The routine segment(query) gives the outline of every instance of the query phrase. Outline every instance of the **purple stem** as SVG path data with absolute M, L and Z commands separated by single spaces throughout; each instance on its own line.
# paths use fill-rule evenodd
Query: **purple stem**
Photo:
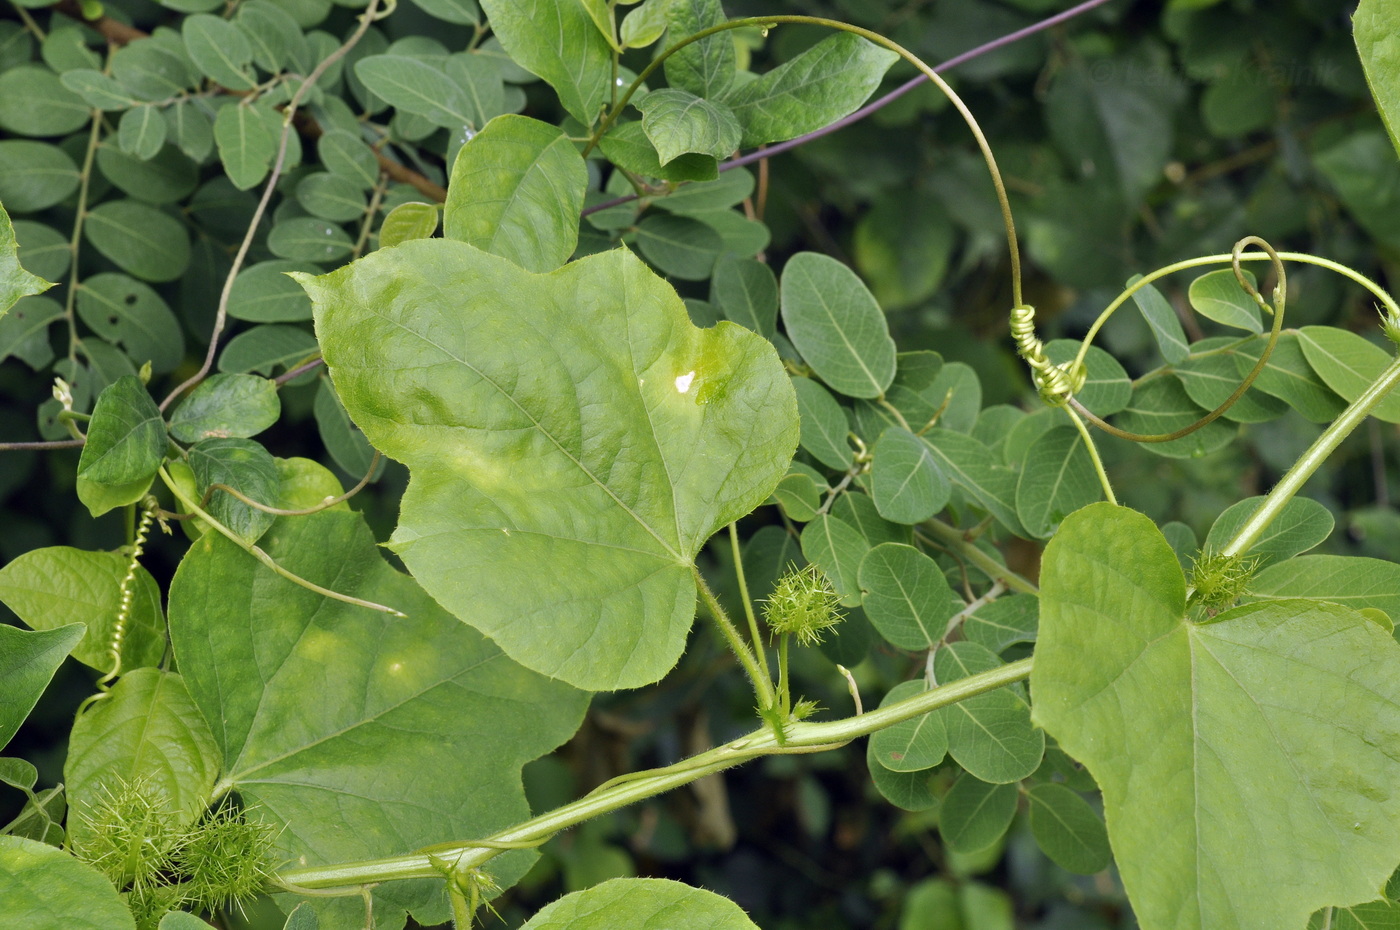
M 891 103 L 928 80 L 926 75 L 920 74 L 889 93 L 825 127 L 776 145 L 725 161 L 717 167 L 721 172 L 746 165 L 785 152 L 850 125 Z M 1074 7 L 962 53 L 939 64 L 934 70 L 941 73 L 973 59 L 1071 19 L 1110 1 L 1108 0 L 1086 0 Z M 592 206 L 581 211 L 583 216 L 636 200 L 638 195 L 632 194 Z

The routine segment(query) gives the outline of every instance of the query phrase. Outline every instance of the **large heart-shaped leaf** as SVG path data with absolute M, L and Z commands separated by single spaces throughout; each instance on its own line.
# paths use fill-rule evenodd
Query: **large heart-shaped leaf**
M 679 658 L 695 609 L 694 557 L 710 534 L 764 502 L 784 474 L 798 438 L 794 391 L 770 342 L 736 325 L 694 328 L 675 292 L 627 251 L 603 252 L 540 276 L 464 244 L 447 240 L 416 240 L 373 255 L 321 278 L 298 277 L 312 296 L 323 351 L 338 393 L 372 445 L 409 466 L 412 475 L 391 545 L 438 603 L 493 638 L 512 658 L 535 670 L 591 690 L 639 686 L 659 679 Z
M 322 863 L 406 853 L 425 845 L 490 834 L 530 815 L 520 779 L 521 765 L 561 744 L 580 723 L 587 696 L 521 668 L 483 637 L 446 614 L 411 581 L 381 560 L 372 535 L 357 513 L 328 511 L 277 521 L 260 544 L 280 565 L 321 585 L 395 607 L 409 615 L 405 620 L 329 599 L 277 576 L 219 534 L 205 533 L 184 557 L 170 588 L 170 629 L 177 660 L 190 695 L 209 723 L 222 767 L 215 796 L 232 789 L 283 828 L 279 841 L 285 854 L 299 863 Z M 406 908 L 427 925 L 446 920 L 438 882 L 389 885 L 376 909 Z M 492 876 L 506 886 L 524 873 L 532 856 L 493 861 Z M 363 902 L 351 902 L 325 926 L 353 926 L 363 919 Z
M 1301 929 L 1315 909 L 1372 901 L 1400 857 L 1400 753 L 1400 646 L 1380 627 L 1353 610 L 1321 601 L 1286 599 L 1237 607 L 1206 620 L 1187 618 L 1186 581 L 1166 539 L 1146 516 L 1108 504 L 1095 504 L 1067 518 L 1045 551 L 1041 577 L 1041 621 L 1032 686 L 1035 720 L 1089 768 L 1103 793 L 1110 838 L 1134 910 L 1144 930 Z

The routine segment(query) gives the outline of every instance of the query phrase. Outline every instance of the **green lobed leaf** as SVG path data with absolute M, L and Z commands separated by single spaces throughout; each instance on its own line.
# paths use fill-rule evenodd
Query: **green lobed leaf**
M 947 754 L 947 734 L 943 719 L 939 714 L 930 712 L 877 731 L 870 736 L 872 754 L 881 766 L 896 772 L 912 772 L 930 769 L 939 764 Z M 928 684 L 920 678 L 895 685 L 883 701 L 881 705 L 909 698 L 928 690 Z
M 33 630 L 52 631 L 83 623 L 88 631 L 71 651 L 75 660 L 105 673 L 114 669 L 112 646 L 121 599 L 121 583 L 127 572 L 128 560 L 117 553 L 88 551 L 62 546 L 33 549 L 13 559 L 0 570 L 0 599 Z M 138 567 L 133 580 L 132 609 L 125 625 L 121 648 L 121 668 L 127 671 L 159 663 L 164 652 L 164 623 L 158 585 L 145 569 Z
M 1252 386 L 1284 401 L 1309 421 L 1317 423 L 1328 422 L 1336 418 L 1345 408 L 1346 404 L 1318 375 L 1310 365 L 1302 349 L 1300 336 L 1294 331 L 1285 330 L 1281 335 L 1265 367 Z M 1262 352 L 1264 342 L 1262 338 L 1240 345 L 1233 351 L 1236 369 L 1240 376 L 1246 375 L 1256 364 Z
M 851 467 L 854 454 L 847 439 L 849 428 L 846 412 L 829 392 L 819 383 L 809 378 L 794 376 L 792 381 L 797 400 L 800 420 L 800 445 L 827 468 L 842 471 Z
M 1042 616 L 1031 689 L 1035 697 L 1035 719 L 1075 758 L 1082 760 L 1102 788 L 1111 842 L 1132 906 L 1144 930 L 1231 927 L 1249 930 L 1302 925 L 1317 907 L 1370 901 L 1391 872 L 1400 838 L 1400 798 L 1387 789 L 1400 774 L 1387 748 L 1400 734 L 1400 644 L 1357 612 L 1319 601 L 1283 600 L 1234 608 L 1203 624 L 1187 621 L 1185 579 L 1170 546 L 1147 517 L 1109 504 L 1096 504 L 1071 516 L 1045 550 L 1041 575 Z
M 30 631 L 7 625 L 0 625 L 0 750 L 8 743 L 35 705 L 60 665 L 84 635 L 86 627 L 78 622 L 67 625 Z M 4 594 L 8 584 L 8 577 L 0 569 L 0 595 Z
M 1257 559 L 1256 567 L 1261 568 L 1289 559 L 1322 543 L 1331 533 L 1335 523 L 1333 516 L 1323 505 L 1309 498 L 1293 497 L 1287 501 L 1258 539 L 1244 554 Z M 1236 502 L 1221 513 L 1212 525 L 1202 546 L 1203 550 L 1217 552 L 1222 550 L 1265 500 L 1261 495 Z
M 732 154 L 738 146 L 741 130 L 732 112 L 724 105 L 675 88 L 665 88 L 650 92 L 636 104 L 643 114 L 642 123 L 644 131 L 655 147 L 662 165 L 685 153 L 700 153 L 723 159 Z
M 388 248 L 413 239 L 428 238 L 432 237 L 437 229 L 439 221 L 439 209 L 434 205 L 417 201 L 398 204 L 385 217 L 379 229 L 379 244 L 381 248 Z
M 991 784 L 964 773 L 952 785 L 939 807 L 939 832 L 947 848 L 954 853 L 967 854 L 981 852 L 999 841 L 1005 834 L 1015 815 L 1019 793 L 1016 784 Z
M 136 926 L 130 912 L 111 883 L 94 868 L 53 846 L 16 836 L 0 836 L 0 911 L 15 927 L 74 930 L 135 930 Z
M 134 376 L 126 375 L 103 390 L 96 401 L 78 465 L 78 494 L 95 517 L 115 507 L 137 502 L 146 493 L 164 457 L 167 440 L 165 427 L 159 411 L 144 385 Z
M 759 930 L 737 904 L 715 893 L 666 879 L 644 878 L 615 878 L 583 891 L 574 892 L 546 906 L 523 925 L 522 930 L 611 930 L 620 926 L 649 930 L 682 925 L 707 930 Z
M 926 444 L 911 432 L 900 427 L 890 427 L 883 432 L 873 448 L 869 479 L 869 493 L 880 515 L 889 521 L 905 524 L 917 524 L 933 516 L 945 507 L 951 495 L 951 484 Z
M 4 316 L 16 302 L 25 297 L 39 294 L 51 287 L 50 283 L 28 272 L 20 263 L 18 256 L 18 246 L 13 227 L 5 210 L 0 206 L 0 317 Z
M 1400 51 L 1394 37 L 1400 33 L 1400 19 L 1395 8 L 1383 0 L 1362 0 L 1353 16 L 1353 28 L 1355 40 L 1368 84 L 1396 151 L 1400 153 Z
M 69 841 L 80 850 L 93 836 L 86 815 L 125 785 L 141 783 L 148 792 L 164 797 L 181 828 L 194 822 L 208 807 L 220 760 L 212 736 L 179 675 L 154 668 L 142 668 L 123 675 L 107 695 L 76 720 L 72 730 L 64 770 L 70 814 Z
M 1344 400 L 1351 402 L 1360 397 L 1380 376 L 1393 359 L 1391 352 L 1355 333 L 1330 326 L 1304 326 L 1298 332 L 1298 342 L 1308 363 L 1327 386 Z M 1385 422 L 1400 423 L 1400 396 L 1392 393 L 1371 410 L 1371 415 Z
M 1173 307 L 1154 285 L 1148 284 L 1133 292 L 1133 300 L 1150 328 L 1162 355 L 1167 362 L 1174 364 L 1184 361 L 1190 352 L 1182 326 Z M 1141 275 L 1135 275 L 1126 282 L 1129 287 L 1141 279 Z
M 426 845 L 493 833 L 529 816 L 518 772 L 525 762 L 549 751 L 575 731 L 587 697 L 511 663 L 495 645 L 442 610 L 409 578 L 386 565 L 359 514 L 328 511 L 280 520 L 261 542 L 268 554 L 289 570 L 318 584 L 402 610 L 408 618 L 397 618 L 321 597 L 272 573 L 224 538 L 210 532 L 194 543 L 176 572 L 170 591 L 172 644 L 189 692 L 211 726 L 223 770 L 215 792 L 232 789 L 280 827 L 279 852 L 307 863 L 328 863 L 406 853 Z M 445 921 L 439 882 L 425 881 L 376 892 L 376 917 L 408 905 L 427 925 Z M 492 861 L 492 876 L 507 887 L 525 871 L 534 855 L 522 850 Z M 341 927 L 363 920 L 364 904 L 357 899 L 339 914 Z M 318 681 L 317 700 L 307 702 L 306 681 Z
M 169 431 L 179 441 L 192 443 L 211 438 L 246 438 L 256 435 L 276 423 L 280 416 L 281 407 L 276 384 L 268 379 L 246 374 L 224 374 L 211 375 L 192 390 L 176 408 L 170 418 Z
M 11 139 L 0 141 L 0 200 L 10 212 L 25 213 L 46 209 L 67 199 L 79 186 L 81 175 L 76 164 L 68 154 L 56 146 L 36 141 Z
M 824 127 L 851 113 L 868 99 L 898 55 L 851 33 L 841 32 L 824 39 L 808 50 L 728 94 L 724 99 L 744 129 L 740 145 L 747 148 L 770 142 L 784 141 Z
M 1027 794 L 1029 800 L 1031 829 L 1038 845 L 1052 861 L 1068 871 L 1080 874 L 1093 874 L 1107 868 L 1112 858 L 1104 821 L 1081 796 L 1066 786 L 1056 783 L 1043 783 L 1031 787 Z
M 881 396 L 895 378 L 896 354 L 885 317 L 869 291 L 852 270 L 839 261 L 818 253 L 800 252 L 788 260 L 781 277 L 781 314 L 788 336 L 815 373 L 833 389 L 852 398 L 875 398 Z
M 871 622 L 882 637 L 898 648 L 916 651 L 926 651 L 935 648 L 945 634 L 948 621 L 959 609 L 960 602 L 953 593 L 942 571 L 930 557 L 912 546 L 894 542 L 884 542 L 869 550 L 859 564 L 858 578 L 862 594 L 862 606 Z
M 1053 427 L 1037 438 L 1026 453 L 1016 492 L 1017 513 L 1025 528 L 1033 537 L 1048 538 L 1068 514 L 1101 498 L 1102 490 L 1090 455 L 1078 430 L 1069 426 Z
M 481 0 L 494 33 L 510 58 L 552 85 L 566 111 L 586 127 L 594 124 L 607 97 L 612 74 L 610 42 L 593 23 L 581 3 L 552 0 Z
M 574 252 L 578 239 L 578 220 L 588 179 L 584 161 L 562 130 L 525 116 L 503 115 L 494 119 L 458 151 L 443 215 L 444 236 L 503 257 L 529 271 L 546 272 L 562 266 Z
M 734 83 L 736 74 L 736 51 L 732 35 L 721 32 L 690 44 L 668 57 L 663 65 L 668 85 L 701 97 L 718 100 L 726 95 Z M 665 7 L 668 44 L 673 45 L 696 33 L 723 23 L 727 18 L 719 0 L 671 0 Z
M 584 688 L 609 689 L 654 682 L 677 660 L 694 616 L 693 559 L 710 534 L 764 502 L 785 472 L 798 436 L 795 398 L 770 343 L 732 323 L 696 330 L 676 294 L 625 250 L 589 256 L 548 275 L 530 275 L 509 262 L 451 240 L 417 240 L 372 255 L 327 276 L 298 278 L 312 296 L 323 352 L 341 399 L 372 444 L 409 465 L 411 480 L 391 545 L 431 595 L 490 636 L 521 663 Z M 550 574 L 536 578 L 534 567 L 548 562 Z
M 1027 777 L 1039 767 L 1044 756 L 1045 732 L 1032 724 L 1031 710 L 1024 699 L 1012 689 L 1006 688 L 974 696 L 937 712 L 944 717 L 949 739 L 949 754 L 970 774 L 983 781 L 998 784 L 1009 784 Z M 946 684 L 1002 665 L 1001 660 L 987 649 L 969 641 L 960 641 L 940 648 L 934 655 L 934 674 L 938 683 Z
M 1203 274 L 1192 281 L 1188 290 L 1188 299 L 1194 309 L 1203 316 L 1220 324 L 1257 333 L 1264 332 L 1260 308 L 1239 284 L 1232 269 L 1222 269 Z M 1242 272 L 1251 285 L 1258 287 L 1255 276 L 1249 271 Z
M 267 506 L 275 506 L 279 493 L 279 476 L 271 454 L 258 442 L 240 438 L 213 438 L 200 441 L 189 449 L 189 464 L 194 474 L 201 499 L 208 498 L 202 509 L 249 543 L 255 543 L 275 520 L 274 516 L 266 511 L 252 507 L 221 488 L 209 488 L 215 484 L 229 486 L 252 500 Z
M 1283 598 L 1312 598 L 1332 602 L 1358 610 L 1369 608 L 1382 610 L 1391 617 L 1400 617 L 1400 564 L 1380 559 L 1332 555 L 1307 555 L 1278 561 L 1261 569 L 1249 582 L 1247 600 L 1263 600 Z

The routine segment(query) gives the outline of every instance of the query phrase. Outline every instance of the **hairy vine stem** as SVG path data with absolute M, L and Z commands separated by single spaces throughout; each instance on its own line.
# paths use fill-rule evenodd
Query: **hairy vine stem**
M 355 888 L 369 883 L 403 879 L 442 877 L 433 860 L 450 859 L 458 868 L 478 866 L 499 854 L 504 844 L 532 844 L 585 821 L 673 789 L 756 758 L 769 755 L 811 753 L 841 746 L 854 739 L 1029 677 L 1033 659 L 1027 658 L 925 691 L 904 700 L 855 716 L 831 722 L 789 722 L 783 742 L 767 727 L 671 766 L 636 774 L 623 781 L 606 785 L 578 800 L 475 843 L 445 844 L 409 855 L 324 866 L 311 866 L 284 870 L 273 879 L 280 886 L 313 889 Z

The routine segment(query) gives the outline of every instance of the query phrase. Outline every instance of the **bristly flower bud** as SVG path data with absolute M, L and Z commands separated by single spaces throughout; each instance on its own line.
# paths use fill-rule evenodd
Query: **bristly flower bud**
M 1400 348 L 1400 316 L 1393 312 L 1378 309 L 1381 317 L 1381 328 L 1387 339 L 1393 344 Z
M 764 620 L 774 634 L 793 634 L 802 645 L 808 646 L 820 643 L 825 632 L 834 627 L 844 618 L 838 604 L 838 598 L 827 577 L 812 564 L 800 569 L 790 566 L 777 583 L 773 592 L 764 604 Z
M 1204 549 L 1196 558 L 1189 579 L 1193 590 L 1190 602 L 1205 609 L 1207 615 L 1212 617 L 1220 611 L 1232 607 L 1245 591 L 1258 566 L 1258 558 L 1241 555 L 1225 555 Z

